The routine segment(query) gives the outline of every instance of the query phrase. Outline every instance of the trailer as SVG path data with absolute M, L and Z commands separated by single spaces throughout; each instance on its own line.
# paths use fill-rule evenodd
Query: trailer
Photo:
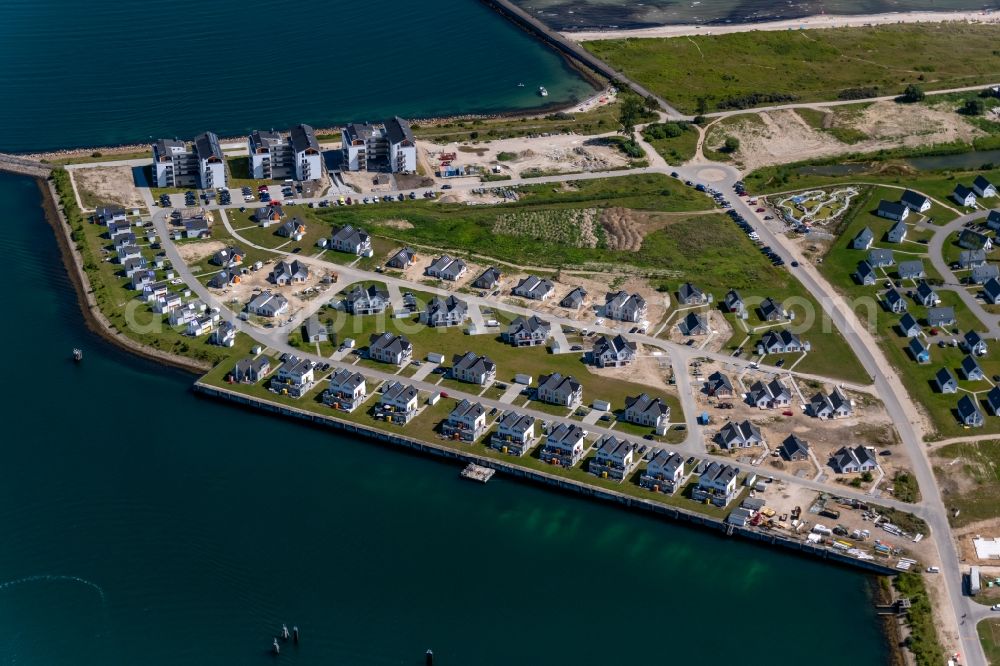
M 980 568 L 977 566 L 972 566 L 970 570 L 969 579 L 969 593 L 971 596 L 975 596 L 980 592 L 981 586 Z

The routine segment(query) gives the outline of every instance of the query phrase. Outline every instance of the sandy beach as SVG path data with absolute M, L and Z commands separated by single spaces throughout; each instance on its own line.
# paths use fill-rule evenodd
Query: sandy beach
M 634 38 L 655 38 L 719 34 L 755 31 L 770 31 L 870 26 L 902 23 L 939 22 L 957 21 L 983 23 L 1000 23 L 1000 12 L 977 10 L 973 11 L 932 12 L 906 12 L 869 15 L 817 15 L 801 18 L 768 22 L 719 25 L 667 25 L 648 28 L 570 32 L 561 32 L 566 38 L 579 42 L 611 39 Z

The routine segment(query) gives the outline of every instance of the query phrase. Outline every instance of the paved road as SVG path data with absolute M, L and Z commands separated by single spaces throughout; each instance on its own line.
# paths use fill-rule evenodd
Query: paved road
M 703 114 L 706 118 L 722 118 L 730 116 L 752 113 L 800 108 L 824 108 L 887 101 L 893 101 L 900 96 L 896 94 L 862 99 L 809 102 L 795 102 L 784 104 L 723 111 Z M 926 91 L 926 96 L 932 96 L 983 90 L 983 89 L 997 84 L 986 83 L 977 85 L 930 91 Z
M 802 265 L 790 269 L 808 290 L 843 336 L 873 380 L 875 392 L 881 397 L 910 457 L 914 473 L 925 498 L 920 505 L 909 505 L 889 500 L 879 500 L 883 504 L 914 513 L 928 522 L 939 557 L 945 589 L 951 608 L 940 610 L 954 617 L 955 625 L 968 629 L 960 634 L 961 652 L 967 664 L 986 666 L 986 660 L 973 626 L 961 625 L 961 613 L 979 613 L 974 603 L 962 595 L 961 569 L 942 500 L 917 427 L 918 416 L 900 378 L 891 368 L 872 335 L 860 322 L 853 311 L 789 240 L 764 223 L 742 198 L 730 196 L 733 205 L 755 228 L 763 242 L 771 246 L 787 263 L 797 261 Z M 692 435 L 679 450 L 695 450 L 694 438 L 701 432 L 692 421 L 696 413 L 686 370 L 688 362 L 695 356 L 716 356 L 647 336 L 628 335 L 634 340 L 669 352 L 676 369 L 679 393 L 686 396 L 685 412 Z M 709 183 L 726 193 L 742 176 L 734 167 L 722 164 L 697 163 L 689 166 L 673 168 L 682 178 Z M 525 183 L 554 182 L 623 176 L 632 173 L 668 173 L 669 168 L 661 159 L 647 168 L 606 173 L 574 174 L 502 182 L 501 187 Z M 178 273 L 206 303 L 216 306 L 229 318 L 236 317 L 192 276 L 171 242 L 165 241 L 164 246 Z M 267 331 L 237 322 L 239 328 L 275 350 L 302 355 L 284 341 L 285 331 L 278 329 Z M 330 265 L 347 278 L 357 275 L 364 279 L 390 280 L 385 276 Z M 771 476 L 819 490 L 830 490 L 827 485 L 770 472 Z M 164 211 L 155 213 L 154 220 L 162 238 L 168 239 Z M 518 312 L 518 308 L 476 297 L 468 298 L 477 304 L 495 306 Z M 378 379 L 396 379 L 393 374 L 364 368 L 364 373 Z M 483 404 L 500 409 L 510 408 L 506 403 L 477 398 Z M 551 415 L 524 409 L 526 413 L 551 421 L 556 420 Z M 866 500 L 864 494 L 838 489 L 839 494 Z M 414 382 L 424 391 L 436 390 L 433 384 Z M 456 188 L 484 187 L 480 184 L 456 184 Z M 724 362 L 740 364 L 740 359 L 723 357 Z M 151 210 L 155 210 L 147 190 L 143 190 Z M 592 431 L 601 434 L 609 431 L 595 426 Z M 644 147 L 651 156 L 656 154 L 647 143 Z M 434 291 L 421 284 L 418 289 Z M 579 326 L 581 322 L 571 321 L 570 325 Z M 319 261 L 301 256 L 307 262 Z M 602 327 L 598 332 L 613 332 Z M 458 397 L 470 397 L 456 391 Z M 335 365 L 345 365 L 322 359 Z
M 947 516 L 937 483 L 917 426 L 919 418 L 902 382 L 882 352 L 872 334 L 860 321 L 850 307 L 819 274 L 811 262 L 801 255 L 795 245 L 782 235 L 777 235 L 765 225 L 743 199 L 734 200 L 734 206 L 756 229 L 762 241 L 774 248 L 788 262 L 795 260 L 801 265 L 792 271 L 819 302 L 824 311 L 837 326 L 873 380 L 875 387 L 899 433 L 910 458 L 914 474 L 922 491 L 922 516 L 930 527 L 940 560 L 945 589 L 952 606 L 956 625 L 967 630 L 960 634 L 961 652 L 967 664 L 986 666 L 986 659 L 973 626 L 961 625 L 960 614 L 969 612 L 972 602 L 963 595 L 962 571 Z
M 950 265 L 943 258 L 944 247 L 955 232 L 960 230 L 968 223 L 980 220 L 988 214 L 989 210 L 980 210 L 957 218 L 948 224 L 935 228 L 934 233 L 928 244 L 928 251 L 932 265 L 942 277 L 944 284 L 935 289 L 952 291 L 956 293 L 976 318 L 986 326 L 989 337 L 1000 338 L 1000 315 L 992 314 L 986 311 L 981 300 L 977 296 L 979 289 L 970 291 L 953 272 Z

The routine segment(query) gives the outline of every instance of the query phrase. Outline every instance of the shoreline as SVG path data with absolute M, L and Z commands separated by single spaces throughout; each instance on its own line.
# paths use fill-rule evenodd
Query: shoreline
M 575 42 L 636 38 L 663 38 L 702 35 L 715 35 L 747 32 L 856 27 L 866 27 L 907 23 L 932 23 L 963 22 L 1000 24 L 1000 11 L 926 11 L 894 12 L 866 15 L 861 14 L 835 15 L 818 14 L 792 19 L 769 20 L 758 22 L 734 23 L 676 24 L 642 28 L 569 31 L 559 31 L 564 37 Z
M 151 144 L 147 143 L 138 144 L 121 144 L 58 149 L 33 152 L 0 152 L 0 155 L 9 155 L 15 157 L 35 160 L 51 165 L 55 168 L 64 166 L 53 162 L 65 159 L 90 158 L 95 151 L 104 157 L 118 155 L 138 153 L 149 153 Z M 588 98 L 584 98 L 567 104 L 559 103 L 541 107 L 535 107 L 529 110 L 515 110 L 484 114 L 462 114 L 406 119 L 413 125 L 435 126 L 441 124 L 481 120 L 526 119 L 539 118 L 556 113 L 568 113 Z M 327 127 L 314 127 L 316 135 L 333 134 L 340 134 L 343 125 L 334 125 Z M 244 135 L 219 137 L 220 144 L 245 143 L 248 138 Z
M 42 196 L 42 207 L 45 217 L 53 231 L 66 270 L 77 296 L 77 303 L 88 329 L 120 349 L 151 361 L 164 364 L 200 376 L 212 368 L 194 360 L 172 354 L 143 345 L 129 338 L 115 328 L 104 315 L 93 296 L 93 292 L 80 255 L 71 236 L 70 227 L 59 202 L 55 187 L 51 180 L 36 177 L 35 181 Z
M 704 527 L 721 537 L 737 536 L 752 542 L 779 547 L 860 572 L 864 575 L 877 577 L 893 577 L 900 572 L 878 561 L 857 559 L 833 548 L 820 547 L 773 532 L 769 533 L 728 524 L 725 520 L 698 513 L 686 508 L 635 497 L 615 490 L 591 485 L 518 465 L 516 460 L 508 461 L 481 456 L 472 450 L 461 450 L 360 424 L 352 421 L 341 420 L 334 415 L 319 414 L 206 383 L 199 379 L 193 386 L 194 393 L 211 399 L 220 400 L 257 413 L 268 413 L 304 422 L 312 426 L 329 429 L 410 452 L 427 454 L 435 458 L 456 460 L 463 464 L 472 463 L 498 471 L 512 480 L 552 487 L 581 497 L 612 504 L 693 527 Z

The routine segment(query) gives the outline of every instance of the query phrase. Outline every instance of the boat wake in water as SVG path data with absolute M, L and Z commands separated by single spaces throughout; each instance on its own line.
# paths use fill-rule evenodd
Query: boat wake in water
M 100 586 L 93 582 L 76 576 L 56 575 L 36 575 L 12 580 L 0 583 L 0 592 L 11 588 L 38 582 L 62 582 L 82 584 L 93 589 L 99 594 L 102 604 L 106 604 L 106 598 L 105 591 Z

